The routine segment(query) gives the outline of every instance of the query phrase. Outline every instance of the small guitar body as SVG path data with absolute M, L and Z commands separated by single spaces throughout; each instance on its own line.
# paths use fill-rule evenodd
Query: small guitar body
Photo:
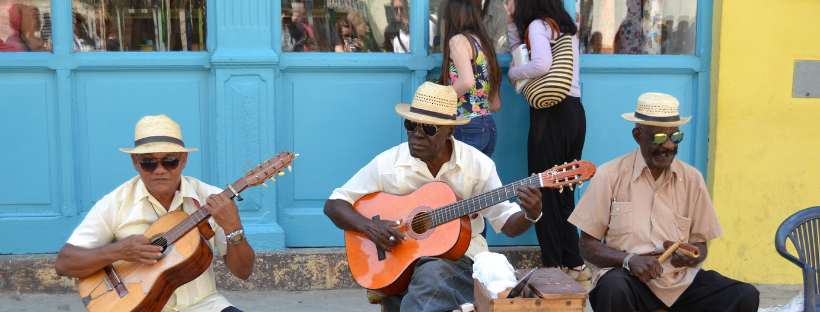
M 177 288 L 197 278 L 208 269 L 212 262 L 214 253 L 208 240 L 215 234 L 207 222 L 211 217 L 207 209 L 199 209 L 190 214 L 177 210 L 169 212 L 158 219 L 143 234 L 153 245 L 162 247 L 163 251 L 155 264 L 149 265 L 118 260 L 89 276 L 80 279 L 78 288 L 82 301 L 90 312 L 129 311 L 138 311 L 155 312 L 160 311 Z M 239 193 L 250 187 L 262 184 L 266 186 L 263 182 L 277 173 L 284 175 L 281 170 L 286 167 L 290 170 L 290 164 L 298 154 L 283 152 L 254 168 L 222 192 L 226 196 L 242 201 Z
M 579 186 L 594 175 L 595 167 L 592 163 L 582 160 L 556 167 L 539 174 L 463 200 L 444 182 L 429 182 L 410 194 L 403 196 L 392 195 L 383 192 L 368 194 L 357 201 L 353 206 L 355 211 L 369 219 L 394 221 L 401 220 L 401 225 L 395 228 L 407 236 L 407 240 L 393 248 L 394 252 L 386 252 L 380 249 L 362 233 L 348 230 L 344 231 L 346 252 L 351 272 L 357 282 L 362 286 L 384 297 L 398 294 L 406 289 L 410 282 L 415 264 L 420 257 L 431 256 L 454 260 L 463 256 L 469 247 L 472 235 L 469 215 L 518 196 L 517 188 L 524 185 L 558 188 Z
M 92 312 L 125 311 L 160 311 L 176 289 L 200 276 L 212 264 L 213 252 L 210 245 L 197 228 L 193 228 L 174 243 L 166 247 L 160 259 L 152 265 L 123 261 L 117 261 L 108 268 L 101 270 L 94 274 L 79 280 L 79 293 L 86 298 L 96 298 L 88 301 L 87 309 Z M 143 235 L 150 238 L 158 236 L 166 232 L 189 216 L 183 211 L 171 211 L 154 222 Z M 114 288 L 119 283 L 125 291 Z M 109 292 L 109 284 L 114 290 Z
M 415 263 L 421 256 L 436 256 L 452 260 L 460 258 L 468 249 L 471 238 L 471 224 L 469 218 L 465 216 L 425 231 L 421 226 L 414 230 L 411 223 L 406 221 L 422 218 L 434 208 L 454 203 L 458 200 L 453 190 L 444 182 L 432 182 L 424 185 L 412 193 L 405 196 L 400 196 L 383 193 L 375 193 L 364 196 L 354 205 L 354 210 L 368 218 L 377 217 L 382 220 L 404 220 L 403 226 L 397 229 L 407 236 L 407 240 L 394 247 L 394 251 L 383 253 L 387 257 L 381 261 L 375 245 L 364 234 L 353 231 L 345 231 L 345 244 L 350 268 L 353 275 L 358 283 L 382 296 L 389 296 L 402 292 L 409 284 Z

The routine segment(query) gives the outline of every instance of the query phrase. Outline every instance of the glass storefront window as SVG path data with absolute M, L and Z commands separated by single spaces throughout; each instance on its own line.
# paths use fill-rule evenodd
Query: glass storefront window
M 492 43 L 497 54 L 510 53 L 509 44 L 507 40 L 506 12 L 503 7 L 507 0 L 474 0 L 482 14 L 483 25 Z M 430 19 L 431 34 L 430 53 L 441 53 L 442 46 L 442 42 L 444 35 L 444 28 L 443 21 L 439 22 L 440 18 L 443 14 L 447 0 L 430 0 Z
M 580 52 L 586 54 L 606 54 L 695 55 L 697 1 L 630 0 L 581 0 L 580 46 Z
M 282 0 L 282 52 L 369 52 L 410 53 L 410 17 L 409 8 L 411 0 Z M 431 45 L 433 37 L 432 33 L 434 25 L 431 29 Z
M 74 52 L 151 51 L 205 51 L 207 34 L 206 19 L 206 0 L 72 0 L 73 22 L 73 35 Z
M 44 52 L 52 50 L 51 12 L 51 4 L 50 0 L 0 0 L 0 52 Z

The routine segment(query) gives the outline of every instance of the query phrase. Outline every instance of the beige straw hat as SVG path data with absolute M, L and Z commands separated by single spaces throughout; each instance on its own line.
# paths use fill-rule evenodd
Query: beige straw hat
M 412 104 L 397 104 L 395 108 L 398 114 L 407 119 L 421 123 L 437 125 L 462 125 L 468 123 L 471 119 L 457 116 L 457 105 L 458 97 L 453 87 L 440 85 L 430 82 L 425 82 L 416 91 Z
M 692 117 L 680 117 L 678 110 L 679 104 L 678 100 L 673 96 L 661 93 L 644 93 L 638 99 L 638 105 L 635 112 L 626 113 L 621 116 L 628 121 L 640 124 L 667 127 L 674 127 L 682 125 L 689 121 Z
M 157 116 L 145 116 L 136 124 L 135 133 L 135 141 L 134 148 L 120 148 L 120 151 L 132 154 L 141 154 L 163 152 L 191 152 L 199 150 L 195 148 L 186 148 L 183 142 L 179 125 L 175 122 L 165 115 L 159 115 Z

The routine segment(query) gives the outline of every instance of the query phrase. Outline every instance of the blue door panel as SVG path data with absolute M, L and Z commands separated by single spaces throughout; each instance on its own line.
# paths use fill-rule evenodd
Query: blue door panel
M 0 188 L 2 195 L 0 199 L 0 218 L 7 216 L 54 214 L 60 211 L 59 203 L 52 200 L 59 197 L 59 170 L 57 166 L 56 121 L 54 94 L 53 75 L 49 73 L 7 73 L 0 76 L 0 94 L 2 98 L 0 105 L 0 130 L 3 140 L 3 153 L 0 153 Z
M 193 72 L 134 72 L 127 75 L 101 72 L 82 72 L 77 74 L 78 122 L 79 160 L 78 165 L 82 174 L 81 183 L 85 192 L 85 204 L 81 205 L 81 211 L 87 211 L 101 198 L 126 181 L 137 175 L 129 155 L 118 149 L 134 147 L 134 127 L 142 116 L 165 114 L 180 125 L 183 139 L 187 147 L 199 148 L 200 151 L 189 153 L 188 162 L 182 174 L 202 179 L 202 149 L 206 146 L 202 139 L 202 129 L 201 108 L 206 100 L 203 86 L 207 86 L 207 76 L 202 72 Z
M 405 95 L 410 83 L 410 73 L 284 73 L 284 91 L 284 125 L 283 136 L 288 139 L 280 144 L 300 154 L 294 163 L 294 173 L 292 177 L 279 180 L 283 185 L 284 205 L 280 220 L 286 231 L 286 244 L 290 247 L 317 246 L 341 246 L 343 242 L 342 231 L 336 228 L 323 213 L 322 209 L 325 202 L 335 188 L 342 186 L 361 168 L 367 164 L 380 153 L 406 140 L 401 118 L 395 111 L 395 105 L 408 100 Z

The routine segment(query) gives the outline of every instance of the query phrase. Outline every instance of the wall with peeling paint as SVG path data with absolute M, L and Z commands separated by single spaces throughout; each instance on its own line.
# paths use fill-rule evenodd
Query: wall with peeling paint
M 716 270 L 727 276 L 753 283 L 802 284 L 800 269 L 777 254 L 773 243 L 776 230 L 782 221 L 799 210 L 820 204 L 820 165 L 817 157 L 820 153 L 820 140 L 816 137 L 820 129 L 820 99 L 792 98 L 794 62 L 798 60 L 820 60 L 820 20 L 816 17 L 820 9 L 820 1 L 803 1 L 725 0 L 715 2 L 715 74 L 713 78 L 713 123 L 710 148 L 709 183 L 712 187 L 713 201 L 725 235 L 711 243 L 706 268 Z

